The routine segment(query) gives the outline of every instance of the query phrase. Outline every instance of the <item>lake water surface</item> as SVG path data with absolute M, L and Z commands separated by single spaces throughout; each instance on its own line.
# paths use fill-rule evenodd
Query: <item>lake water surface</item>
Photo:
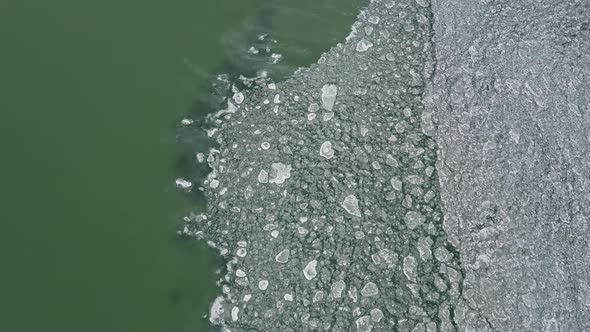
M 189 0 L 157 1 L 123 0 L 5 0 L 0 2 L 0 214 L 0 331 L 96 332 L 203 331 L 209 330 L 203 317 L 217 291 L 214 270 L 222 264 L 204 244 L 176 236 L 184 215 L 205 204 L 198 195 L 184 194 L 173 187 L 177 176 L 191 177 L 193 153 L 207 148 L 201 137 L 177 140 L 177 122 L 187 114 L 197 118 L 212 110 L 203 103 L 211 93 L 211 78 L 217 74 L 268 69 L 280 79 L 299 66 L 307 66 L 332 45 L 344 40 L 363 0 Z M 272 51 L 284 56 L 275 66 L 243 56 L 260 33 L 269 33 L 275 41 Z

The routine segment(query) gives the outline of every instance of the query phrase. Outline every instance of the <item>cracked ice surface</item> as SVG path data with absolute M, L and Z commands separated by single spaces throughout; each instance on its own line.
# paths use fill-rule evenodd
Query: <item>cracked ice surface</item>
M 573 0 L 503 1 L 454 1 L 432 0 L 437 58 L 437 72 L 427 97 L 427 112 L 423 113 L 425 132 L 433 136 L 441 148 L 437 165 L 445 211 L 445 228 L 450 240 L 459 251 L 464 265 L 464 284 L 461 290 L 462 294 L 455 308 L 455 322 L 461 331 L 590 331 L 590 158 L 589 134 L 590 130 L 590 2 Z M 439 249 L 431 249 L 437 260 L 446 260 L 446 252 Z M 432 255 L 422 242 L 423 258 Z M 419 4 L 427 6 L 427 0 L 418 0 Z
M 223 296 L 216 302 L 215 321 L 232 331 L 439 331 L 450 331 L 463 273 L 456 253 L 444 234 L 437 175 L 434 169 L 437 156 L 435 141 L 422 132 L 421 124 L 425 86 L 433 70 L 430 11 L 414 0 L 372 2 L 360 14 L 347 41 L 334 47 L 313 65 L 299 70 L 288 80 L 269 87 L 268 80 L 245 92 L 233 112 L 216 118 L 220 127 L 210 135 L 220 146 L 207 160 L 219 187 L 203 186 L 208 199 L 207 217 L 187 225 L 188 232 L 203 237 L 220 252 L 227 264 L 227 274 L 219 280 Z M 247 238 L 247 246 L 237 244 Z

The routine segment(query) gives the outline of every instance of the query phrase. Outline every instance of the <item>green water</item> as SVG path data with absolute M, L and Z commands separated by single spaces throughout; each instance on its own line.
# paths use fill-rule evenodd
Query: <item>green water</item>
M 202 205 L 195 196 L 179 193 L 173 186 L 173 179 L 179 175 L 178 161 L 186 151 L 175 142 L 176 124 L 195 101 L 209 93 L 208 76 L 226 68 L 233 55 L 227 36 L 259 24 L 271 28 L 285 55 L 284 65 L 289 68 L 310 64 L 323 51 L 346 36 L 361 1 L 320 0 L 184 0 L 162 1 L 114 0 L 2 0 L 0 4 L 0 207 L 0 331 L 19 332 L 142 331 L 204 331 L 208 329 L 202 317 L 216 291 L 213 270 L 219 264 L 203 244 L 175 236 L 181 217 L 195 206 Z M 261 20 L 261 4 L 270 4 L 272 17 Z

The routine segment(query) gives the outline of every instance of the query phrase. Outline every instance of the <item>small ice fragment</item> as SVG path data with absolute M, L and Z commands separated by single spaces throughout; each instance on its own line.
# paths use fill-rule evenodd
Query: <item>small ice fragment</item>
M 392 186 L 395 190 L 400 191 L 402 188 L 402 181 L 398 178 L 400 177 L 393 177 L 390 181 Z
M 347 195 L 341 205 L 349 214 L 359 217 L 361 217 L 361 213 L 359 207 L 358 200 L 355 195 Z
M 403 263 L 403 272 L 406 277 L 409 281 L 415 281 L 417 274 L 416 268 L 417 266 L 416 259 L 412 256 L 408 256 L 404 258 Z
M 331 285 L 331 293 L 332 297 L 336 298 L 340 298 L 342 295 L 342 293 L 346 286 L 345 282 L 343 280 L 339 280 Z
M 284 264 L 285 263 L 288 261 L 290 252 L 289 249 L 284 249 L 278 254 L 277 254 L 275 258 L 276 262 Z
M 246 256 L 247 254 L 247 250 L 244 248 L 239 248 L 236 253 L 236 254 L 238 257 L 242 257 L 242 258 Z
M 197 153 L 196 156 L 197 160 L 199 163 L 203 163 L 205 159 L 204 154 L 202 153 Z
M 233 95 L 233 99 L 237 104 L 241 104 L 244 100 L 244 96 L 242 92 L 238 92 Z
M 410 211 L 408 212 L 407 212 L 404 219 L 407 227 L 411 230 L 415 229 L 416 228 L 424 223 L 426 218 L 419 212 L 415 211 Z
M 380 19 L 378 16 L 371 16 L 370 18 L 369 16 L 368 22 L 372 24 L 376 24 L 375 25 L 379 23 Z
M 261 148 L 264 150 L 268 150 L 270 147 L 270 143 L 266 142 L 262 142 L 264 143 L 261 143 Z
M 284 300 L 287 301 L 291 301 L 289 302 L 293 301 L 293 295 L 291 294 L 284 294 Z
M 284 183 L 287 179 L 289 179 L 291 175 L 290 172 L 292 168 L 290 165 L 288 165 L 281 163 L 274 163 L 272 164 L 271 165 L 271 169 L 270 174 L 269 183 L 280 184 Z
M 336 99 L 337 93 L 337 87 L 338 86 L 329 84 L 330 85 L 324 85 L 322 88 L 322 92 L 321 96 L 322 104 L 323 108 L 327 110 L 328 111 L 332 111 Z
M 209 186 L 213 189 L 215 189 L 219 186 L 220 182 L 218 180 L 214 179 L 210 182 Z
M 276 90 L 276 84 L 274 83 L 270 83 L 269 85 L 268 83 L 268 88 L 272 90 Z
M 376 284 L 372 282 L 368 282 L 361 290 L 361 295 L 364 297 L 369 297 L 377 295 L 379 292 L 378 288 Z
M 356 50 L 358 52 L 364 52 L 366 51 L 373 46 L 373 43 L 369 41 L 362 39 L 357 43 Z
M 316 293 L 315 293 L 312 301 L 314 302 L 312 303 L 315 303 L 322 300 L 324 295 L 324 292 L 322 291 L 316 291 Z
M 406 177 L 408 181 L 409 182 L 415 185 L 420 185 L 424 183 L 424 181 L 421 177 L 414 175 L 410 175 Z
M 260 280 L 258 284 L 258 288 L 263 291 L 266 290 L 269 284 L 270 283 L 266 280 Z
M 175 181 L 176 186 L 179 188 L 184 189 L 188 189 L 192 187 L 193 186 L 192 182 L 189 181 L 182 178 L 177 178 Z
M 311 121 L 315 119 L 317 115 L 316 113 L 309 113 L 307 116 L 308 121 Z
M 317 272 L 316 270 L 317 264 L 317 260 L 312 260 L 304 267 L 303 272 L 304 276 L 307 280 L 311 280 L 317 276 Z
M 321 145 L 320 150 L 320 156 L 324 157 L 326 159 L 331 159 L 334 155 L 334 151 L 332 147 L 332 145 L 330 141 L 326 141 Z
M 416 0 L 416 3 L 421 6 L 425 8 L 429 6 L 427 5 L 429 5 L 427 0 Z
M 261 183 L 268 183 L 268 172 L 267 172 L 264 170 L 260 170 L 258 177 L 258 182 Z
M 181 124 L 187 126 L 192 125 L 194 122 L 194 120 L 187 118 L 181 120 Z
M 372 325 L 370 324 L 370 320 L 371 320 L 370 316 L 363 316 L 359 318 L 358 318 L 355 323 L 356 323 L 356 327 L 357 331 L 362 332 L 370 332 L 372 329 Z
M 259 54 L 259 50 L 257 49 L 253 46 L 251 46 L 248 51 L 248 53 L 253 54 Z
M 281 54 L 273 53 L 272 52 L 271 57 L 272 64 L 276 64 L 277 63 L 281 60 L 283 56 Z
M 376 308 L 375 308 L 370 311 L 370 313 L 371 319 L 375 322 L 379 322 L 384 316 L 383 312 L 380 309 Z
M 280 99 L 280 95 L 278 94 L 277 93 L 274 97 L 274 102 L 275 104 L 279 104 L 281 102 Z
M 232 309 L 231 313 L 232 321 L 236 321 L 238 320 L 239 308 L 234 306 Z
M 221 317 L 224 313 L 224 309 L 223 304 L 224 300 L 222 296 L 218 296 L 214 301 L 213 305 L 211 306 L 209 318 L 210 322 L 216 324 L 214 323 L 218 323 L 221 321 Z

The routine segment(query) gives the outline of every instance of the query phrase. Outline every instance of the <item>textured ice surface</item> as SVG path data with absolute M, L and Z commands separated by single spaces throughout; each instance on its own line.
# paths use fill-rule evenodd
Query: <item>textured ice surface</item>
M 572 0 L 506 1 L 454 1 L 432 0 L 437 61 L 436 75 L 427 97 L 427 112 L 423 113 L 425 131 L 433 136 L 441 149 L 437 165 L 445 216 L 445 228 L 450 240 L 460 252 L 463 268 L 458 278 L 465 278 L 455 308 L 455 322 L 461 331 L 590 331 L 590 141 L 590 2 Z M 433 248 L 436 259 L 446 259 L 446 253 Z
M 590 302 L 588 225 L 590 132 L 588 90 L 588 3 L 580 1 L 523 1 L 374 0 L 360 13 L 346 42 L 334 47 L 309 68 L 303 68 L 287 81 L 270 86 L 263 78 L 233 110 L 219 118 L 219 129 L 210 134 L 221 146 L 207 159 L 219 187 L 204 186 L 209 203 L 206 217 L 187 225 L 186 233 L 204 237 L 227 260 L 227 275 L 219 280 L 224 295 L 212 306 L 211 320 L 232 331 L 588 331 Z M 247 238 L 247 247 L 237 244 Z
M 433 67 L 431 30 L 429 10 L 412 1 L 393 2 L 374 1 L 360 14 L 346 43 L 338 45 L 320 58 L 318 64 L 300 70 L 289 80 L 271 86 L 265 81 L 247 92 L 234 113 L 225 113 L 213 137 L 219 144 L 218 152 L 209 162 L 220 188 L 205 187 L 209 203 L 207 220 L 190 225 L 224 254 L 228 264 L 227 274 L 221 281 L 225 308 L 221 324 L 231 331 L 301 331 L 322 330 L 345 331 L 418 331 L 427 324 L 441 329 L 452 327 L 454 304 L 461 281 L 459 259 L 445 235 L 435 172 L 436 148 L 434 141 L 423 133 L 421 127 L 422 97 Z M 247 248 L 236 246 L 237 241 L 248 238 Z M 240 309 L 237 321 L 232 315 L 234 307 Z M 434 252 L 440 252 L 445 261 L 436 260 Z M 429 249 L 431 254 L 420 254 Z

